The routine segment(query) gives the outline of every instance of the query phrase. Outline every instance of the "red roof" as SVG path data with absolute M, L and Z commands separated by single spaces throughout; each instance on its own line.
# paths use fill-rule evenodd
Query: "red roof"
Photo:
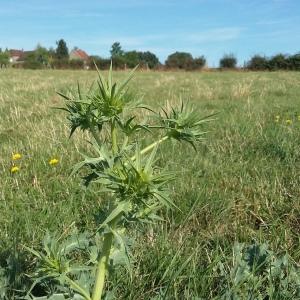
M 11 49 L 9 51 L 11 57 L 19 57 L 23 54 L 23 50 Z
M 84 51 L 80 49 L 77 49 L 72 51 L 72 55 L 76 56 L 81 59 L 83 60 L 87 60 L 89 58 L 88 54 Z

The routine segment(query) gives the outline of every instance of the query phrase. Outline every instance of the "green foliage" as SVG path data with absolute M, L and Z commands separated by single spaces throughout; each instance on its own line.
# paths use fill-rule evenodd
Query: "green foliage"
M 26 55 L 24 60 L 23 67 L 27 69 L 38 69 L 45 68 L 49 67 L 50 58 L 48 50 L 40 45 L 37 45 L 36 49 L 35 50 L 30 52 Z
M 109 59 L 102 58 L 98 56 L 91 56 L 90 59 L 89 64 L 89 68 L 93 70 L 97 68 L 100 70 L 104 70 L 109 69 L 111 64 L 111 60 Z
M 39 252 L 33 249 L 27 248 L 38 260 L 38 263 L 35 272 L 31 276 L 36 279 L 31 287 L 27 292 L 27 297 L 31 296 L 34 291 L 37 287 L 42 285 L 45 286 L 54 293 L 60 292 L 69 294 L 69 296 L 73 298 L 77 294 L 86 297 L 89 293 L 90 286 L 92 282 L 89 277 L 90 271 L 93 270 L 93 266 L 94 260 L 93 253 L 98 246 L 95 242 L 95 239 L 90 241 L 90 237 L 86 234 L 72 233 L 67 238 L 62 236 L 51 236 L 47 234 L 43 242 L 43 250 Z M 79 255 L 88 259 L 80 265 L 78 261 L 74 261 L 73 257 Z
M 192 69 L 203 69 L 201 68 L 205 67 L 206 63 L 206 58 L 203 56 L 198 57 L 194 58 L 192 66 Z
M 128 92 L 126 86 L 133 74 L 133 72 L 125 81 L 120 84 L 114 83 L 112 81 L 112 77 L 106 82 L 100 73 L 98 73 L 97 90 L 91 90 L 86 94 L 82 94 L 79 85 L 76 94 L 71 92 L 70 95 L 59 94 L 68 101 L 64 109 L 69 113 L 68 118 L 71 124 L 71 136 L 78 127 L 82 130 L 92 129 L 93 133 L 95 128 L 101 131 L 105 123 L 110 122 L 120 121 L 120 114 L 128 107 L 132 108 L 130 105 L 134 100 Z M 110 76 L 112 76 L 111 71 L 110 72 Z
M 77 128 L 91 133 L 94 139 L 93 145 L 97 158 L 84 155 L 85 159 L 74 167 L 73 173 L 81 172 L 82 168 L 86 172 L 83 176 L 86 187 L 91 183 L 99 184 L 99 192 L 104 194 L 109 200 L 107 210 L 102 209 L 100 221 L 97 231 L 103 240 L 102 250 L 97 249 L 95 258 L 97 263 L 96 274 L 90 272 L 89 277 L 96 278 L 86 287 L 74 279 L 73 271 L 86 270 L 86 263 L 74 269 L 70 266 L 69 252 L 65 253 L 70 247 L 56 242 L 52 243 L 48 238 L 44 244 L 45 255 L 33 250 L 29 250 L 39 259 L 40 263 L 37 276 L 38 280 L 49 278 L 56 280 L 60 287 L 67 287 L 87 300 L 99 300 L 103 292 L 105 277 L 110 265 L 110 261 L 114 256 L 112 251 L 116 242 L 121 245 L 122 257 L 129 263 L 128 251 L 126 250 L 124 237 L 117 233 L 130 228 L 132 224 L 139 226 L 145 222 L 153 222 L 160 219 L 156 212 L 163 207 L 176 208 L 167 191 L 167 185 L 175 176 L 163 171 L 156 165 L 156 155 L 158 146 L 165 141 L 172 139 L 189 142 L 195 149 L 195 142 L 201 140 L 204 133 L 201 128 L 203 124 L 210 120 L 201 117 L 191 107 L 186 110 L 183 101 L 180 110 L 171 107 L 170 115 L 164 110 L 164 118 L 155 113 L 156 117 L 160 122 L 159 124 L 133 124 L 136 116 L 131 114 L 135 108 L 144 108 L 128 90 L 127 86 L 133 75 L 134 69 L 126 79 L 119 84 L 113 81 L 111 67 L 106 81 L 98 71 L 98 77 L 96 89 L 91 88 L 87 93 L 83 93 L 78 85 L 78 92 L 70 92 L 69 95 L 60 94 L 66 101 L 66 107 L 61 108 L 68 113 L 71 129 L 70 136 Z M 139 148 L 141 144 L 133 137 L 140 131 L 148 132 L 152 130 L 161 130 L 165 131 L 163 136 L 143 149 Z M 109 136 L 104 138 L 103 132 L 110 132 Z M 75 245 L 76 249 L 80 249 L 80 245 Z
M 69 60 L 67 59 L 55 59 L 57 58 L 53 59 L 51 63 L 51 67 L 55 69 L 68 69 L 69 67 Z
M 290 55 L 278 54 L 274 56 L 269 58 L 258 55 L 253 56 L 247 64 L 247 68 L 251 70 L 267 70 L 271 71 L 286 70 L 300 70 L 300 54 Z
M 228 69 L 232 69 L 236 68 L 237 64 L 237 58 L 232 54 L 226 54 L 220 59 L 219 66 L 220 64 L 220 68 Z
M 199 57 L 194 59 L 190 53 L 182 52 L 176 52 L 170 55 L 169 55 L 165 63 L 166 67 L 169 68 L 178 69 L 193 70 L 200 69 L 204 67 L 206 63 L 206 60 L 204 56 Z
M 218 267 L 220 274 L 223 278 L 223 284 L 227 287 L 221 299 L 298 299 L 300 296 L 300 272 L 299 268 L 295 267 L 287 254 L 279 257 L 275 255 L 273 251 L 269 250 L 267 244 L 255 244 L 248 246 L 236 243 L 234 247 L 233 260 L 229 267 L 229 273 L 226 269 L 225 265 L 220 263 Z
M 84 67 L 84 61 L 77 59 L 71 59 L 69 62 L 69 67 L 72 69 L 83 69 Z
M 84 67 L 84 62 L 80 60 L 76 59 L 70 59 L 72 60 L 66 59 L 51 59 L 51 67 L 55 69 L 72 69 L 76 70 L 83 69 Z
M 137 64 L 141 67 L 146 67 L 152 69 L 159 65 L 159 61 L 155 54 L 154 54 L 149 51 L 145 52 L 135 51 L 136 50 L 130 51 L 123 51 L 121 46 L 119 42 L 115 42 L 112 46 L 110 51 L 111 55 L 111 59 L 115 68 L 123 68 L 126 66 L 130 68 L 134 68 Z M 108 68 L 110 64 L 107 64 L 107 60 L 103 59 L 102 61 L 97 58 L 95 62 L 97 66 L 102 66 L 102 68 Z
M 289 64 L 288 57 L 285 55 L 281 54 L 277 54 L 270 59 L 268 63 L 268 68 L 273 71 L 280 70 L 285 70 L 289 69 Z
M 258 55 L 254 55 L 247 64 L 247 68 L 251 70 L 259 71 L 260 70 L 266 70 L 268 67 L 268 59 L 266 57 Z
M 184 107 L 183 102 L 180 108 L 175 107 L 171 109 L 170 113 L 164 110 L 163 111 L 163 115 L 160 116 L 160 121 L 163 127 L 167 129 L 167 136 L 180 141 L 185 141 L 191 144 L 195 149 L 195 142 L 202 140 L 205 133 L 200 128 L 201 125 L 206 122 L 211 121 L 210 116 L 202 118 L 198 117 L 200 116 L 199 112 L 191 107 L 185 106 Z
M 131 264 L 131 274 L 127 269 L 124 257 L 119 257 L 120 265 L 110 269 L 109 276 L 105 286 L 107 297 L 112 296 L 116 299 L 221 299 L 233 285 L 242 295 L 241 288 L 232 283 L 231 271 L 233 267 L 233 242 L 238 241 L 244 243 L 244 250 L 254 243 L 258 245 L 268 243 L 268 251 L 272 250 L 276 259 L 280 259 L 288 253 L 290 267 L 282 270 L 296 269 L 300 259 L 299 246 L 299 193 L 300 189 L 299 166 L 300 150 L 299 91 L 299 72 L 206 72 L 202 73 L 184 72 L 150 72 L 136 72 L 130 85 L 131 89 L 142 88 L 144 102 L 164 114 L 159 108 L 168 101 L 166 112 L 171 114 L 170 105 L 180 111 L 180 105 L 176 105 L 184 91 L 188 91 L 189 103 L 203 115 L 209 115 L 213 110 L 221 111 L 207 138 L 196 151 L 182 143 L 164 141 L 157 150 L 155 168 L 159 171 L 175 171 L 175 179 L 169 183 L 169 197 L 180 210 L 160 209 L 155 213 L 165 221 L 156 223 L 147 216 L 139 227 L 123 219 L 128 229 L 124 233 Z M 73 228 L 89 232 L 90 246 L 97 242 L 91 235 L 97 231 L 105 219 L 112 197 L 101 190 L 102 184 L 92 181 L 86 190 L 81 188 L 79 176 L 70 176 L 70 166 L 84 160 L 79 153 L 83 153 L 92 158 L 97 158 L 98 154 L 92 145 L 85 143 L 85 139 L 93 140 L 89 134 L 78 132 L 68 139 L 69 129 L 64 122 L 65 116 L 63 111 L 54 112 L 48 107 L 59 106 L 56 89 L 68 94 L 66 87 L 76 85 L 79 80 L 83 94 L 88 92 L 89 83 L 95 79 L 95 72 L 63 70 L 19 70 L 9 69 L 0 73 L 1 124 L 0 137 L 2 154 L 0 158 L 0 207 L 2 214 L 0 221 L 0 264 L 4 274 L 4 282 L 12 277 L 7 289 L 7 300 L 23 298 L 33 284 L 39 259 L 24 249 L 24 245 L 44 254 L 42 241 L 46 231 L 64 233 L 59 243 L 72 236 Z M 137 124 L 145 125 L 151 112 L 137 109 L 135 118 L 130 122 L 129 114 L 122 126 L 126 132 L 131 133 L 132 157 L 135 153 L 135 141 L 141 142 L 141 149 L 156 138 L 157 131 L 137 130 Z M 62 293 L 58 291 L 57 281 L 45 280 L 36 285 L 32 293 L 39 300 L 47 300 L 46 294 L 62 298 Z M 297 287 L 293 288 L 295 281 L 290 276 L 289 283 L 273 293 L 277 292 L 285 299 L 294 300 Z M 71 264 L 85 265 L 89 258 L 83 249 L 70 253 Z M 21 152 L 20 172 L 12 176 L 9 171 L 11 164 L 11 153 Z M 254 275 L 262 280 L 254 291 L 257 295 L 259 286 L 264 294 L 269 287 L 269 275 L 266 271 L 263 276 Z M 90 173 L 89 167 L 85 166 L 77 171 L 81 177 Z M 55 155 L 60 162 L 54 167 L 47 163 Z M 113 72 L 116 80 L 124 78 L 125 72 Z M 249 280 L 242 289 L 249 291 L 253 281 Z M 13 246 L 16 232 L 20 232 L 17 247 Z M 108 137 L 109 133 L 105 128 L 100 136 Z M 152 124 L 159 124 L 159 118 L 150 119 Z M 69 291 L 63 297 L 67 299 L 75 292 Z M 226 273 L 221 273 L 219 264 L 223 264 Z M 103 245 L 101 240 L 97 249 L 101 250 Z M 168 132 L 162 128 L 161 136 Z M 15 269 L 16 275 L 8 275 Z M 150 151 L 143 158 L 148 159 Z M 289 118 L 293 123 L 287 124 Z M 283 297 L 284 293 L 292 295 Z
M 7 300 L 13 299 L 17 299 L 19 295 L 24 295 L 26 292 L 26 290 L 31 283 L 25 275 L 25 271 L 27 267 L 25 258 L 20 250 L 18 253 L 14 250 L 9 253 L 5 253 L 6 256 L 5 261 L 0 261 L 0 299 Z M 0 253 L 2 257 L 4 253 Z
M 291 70 L 298 70 L 299 72 L 300 68 L 300 53 L 293 55 L 288 58 L 289 62 L 289 66 Z
M 36 59 L 36 61 L 42 65 L 47 66 L 49 63 L 49 54 L 48 50 L 40 45 L 38 45 L 35 50 L 34 52 Z
M 192 64 L 193 58 L 191 54 L 190 53 L 180 52 L 176 52 L 170 55 L 169 55 L 165 63 L 167 67 L 172 68 L 184 69 L 188 69 L 191 64 Z
M 112 59 L 123 56 L 124 52 L 122 49 L 121 44 L 119 42 L 115 42 L 111 47 L 110 54 L 111 52 L 111 57 Z
M 39 69 L 43 68 L 43 64 L 39 61 L 38 62 L 38 58 L 35 52 L 32 52 L 27 55 L 24 61 L 23 66 L 26 69 Z
M 114 69 L 125 69 L 126 67 L 126 62 L 123 55 L 122 56 L 118 56 L 111 58 L 110 62 L 112 62 L 114 67 Z M 107 69 L 109 69 L 108 67 Z M 109 65 L 110 67 L 110 64 Z
M 129 51 L 123 53 L 122 56 L 117 56 L 112 58 L 112 60 L 103 58 L 96 56 L 92 56 L 89 65 L 91 69 L 95 69 L 95 64 L 101 70 L 110 68 L 111 61 L 112 61 L 115 69 L 122 69 L 126 67 L 130 68 L 134 68 L 138 64 L 142 68 L 146 68 L 153 69 L 159 65 L 159 61 L 155 54 L 148 52 Z
M 124 61 L 129 68 L 132 68 L 138 65 L 143 68 L 147 67 L 148 68 L 152 69 L 158 66 L 159 65 L 159 61 L 155 54 L 152 53 L 148 51 L 147 52 L 129 51 L 125 52 L 123 57 Z
M 160 64 L 159 60 L 155 54 L 149 51 L 145 51 L 147 52 L 139 52 L 139 64 L 149 67 L 151 69 L 155 68 Z
M 124 63 L 126 63 L 126 64 L 129 68 L 133 68 L 137 65 L 138 65 L 140 61 L 140 57 L 138 52 L 136 51 L 127 51 L 129 52 L 125 52 L 123 56 Z
M 0 49 L 0 68 L 6 67 L 9 63 L 9 53 L 6 49 L 6 51 L 2 51 L 2 49 Z
M 65 60 L 69 58 L 69 54 L 67 45 L 64 39 L 60 39 L 60 40 L 56 42 L 57 46 L 56 51 L 56 58 L 59 59 Z

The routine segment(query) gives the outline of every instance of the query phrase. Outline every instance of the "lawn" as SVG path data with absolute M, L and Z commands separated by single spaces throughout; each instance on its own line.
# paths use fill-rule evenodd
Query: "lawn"
M 234 270 L 237 247 L 252 245 L 267 245 L 270 252 L 277 259 L 286 254 L 291 264 L 297 266 L 300 262 L 299 232 L 300 228 L 300 133 L 300 73 L 294 72 L 137 72 L 130 86 L 143 98 L 143 102 L 157 110 L 162 106 L 188 101 L 198 108 L 202 116 L 217 112 L 216 120 L 204 126 L 207 131 L 206 140 L 197 147 L 197 152 L 191 147 L 171 142 L 163 145 L 159 150 L 160 159 L 167 161 L 168 169 L 177 172 L 176 179 L 172 186 L 172 198 L 180 210 L 163 210 L 159 213 L 166 220 L 154 226 L 146 226 L 140 231 L 133 230 L 132 261 L 133 265 L 131 277 L 121 268 L 110 276 L 108 288 L 119 299 L 203 299 L 267 299 L 265 295 L 273 295 L 271 299 L 299 299 L 300 273 L 298 279 L 287 279 L 288 284 L 271 281 L 270 277 L 256 276 L 261 283 L 249 280 L 239 284 Z M 91 71 L 13 70 L 0 70 L 0 213 L 0 266 L 7 267 L 7 258 L 12 257 L 14 269 L 10 284 L 11 288 L 18 288 L 18 283 L 31 281 L 24 274 L 31 274 L 34 261 L 24 246 L 39 248 L 46 231 L 53 232 L 67 232 L 76 228 L 82 231 L 95 229 L 95 216 L 103 200 L 95 185 L 84 191 L 78 176 L 69 176 L 73 165 L 81 159 L 81 154 L 90 151 L 82 139 L 90 138 L 84 133 L 78 132 L 69 140 L 69 127 L 63 111 L 52 108 L 64 106 L 63 99 L 55 93 L 76 87 L 78 82 L 87 89 L 96 77 L 96 72 Z M 16 174 L 11 174 L 12 154 L 19 152 L 23 157 L 16 162 L 20 169 Z M 234 290 L 241 298 L 230 298 L 228 292 Z M 264 290 L 264 286 L 278 290 L 269 294 Z M 59 159 L 58 165 L 50 165 L 49 161 L 54 158 Z M 116 72 L 115 77 L 120 78 L 125 77 L 125 72 Z M 249 297 L 249 290 L 255 291 L 253 298 Z M 284 271 L 283 278 L 288 278 L 288 271 Z

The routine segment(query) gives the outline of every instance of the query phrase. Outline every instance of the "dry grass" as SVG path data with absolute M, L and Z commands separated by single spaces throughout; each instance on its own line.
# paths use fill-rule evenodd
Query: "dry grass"
M 213 263 L 222 254 L 230 255 L 234 241 L 245 242 L 268 242 L 274 251 L 287 251 L 296 262 L 300 262 L 299 240 L 300 186 L 299 172 L 300 150 L 299 120 L 300 110 L 300 73 L 285 72 L 269 73 L 205 72 L 201 73 L 175 72 L 138 72 L 131 86 L 143 96 L 145 103 L 157 109 L 166 103 L 173 104 L 187 99 L 200 109 L 202 115 L 219 112 L 218 119 L 209 125 L 208 138 L 196 153 L 192 148 L 186 149 L 170 144 L 161 148 L 161 156 L 172 154 L 177 159 L 169 164 L 170 169 L 179 171 L 173 190 L 173 198 L 182 211 L 162 212 L 167 221 L 155 227 L 154 231 L 146 234 L 146 238 L 140 237 L 134 252 L 135 263 L 134 286 L 126 274 L 113 277 L 114 285 L 120 284 L 118 292 L 121 298 L 127 293 L 127 299 L 142 299 L 141 293 L 153 296 L 163 273 L 175 254 L 179 253 L 173 267 L 176 271 L 192 253 L 196 251 L 187 268 L 183 268 L 179 277 L 172 279 L 174 273 L 166 275 L 168 280 L 174 280 L 174 284 L 169 289 L 170 299 L 181 299 L 179 295 L 207 298 L 217 293 L 211 289 L 211 279 L 202 280 L 201 274 L 206 274 L 208 260 Z M 38 245 L 46 230 L 66 230 L 70 225 L 83 229 L 92 229 L 95 221 L 89 217 L 98 210 L 101 199 L 94 188 L 84 193 L 78 179 L 69 177 L 71 166 L 80 159 L 79 151 L 89 151 L 81 142 L 83 133 L 77 133 L 72 140 L 68 140 L 69 129 L 63 112 L 50 108 L 64 104 L 54 91 L 65 91 L 69 87 L 75 88 L 78 81 L 87 88 L 96 76 L 96 72 L 78 71 L 44 71 L 0 70 L 0 145 L 1 149 L 0 164 L 0 210 L 3 216 L 0 220 L 0 249 L 2 253 L 10 249 L 17 238 L 20 252 L 23 245 Z M 15 177 L 10 175 L 11 153 L 22 152 L 21 169 Z M 58 167 L 51 168 L 47 162 L 53 157 L 58 157 L 60 161 Z M 115 77 L 123 77 L 125 72 L 118 72 Z M 274 119 L 276 115 L 281 115 L 278 124 Z M 293 120 L 291 125 L 286 124 L 287 119 Z

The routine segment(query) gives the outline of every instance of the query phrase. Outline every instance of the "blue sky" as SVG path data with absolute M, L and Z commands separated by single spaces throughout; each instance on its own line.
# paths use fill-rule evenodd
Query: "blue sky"
M 61 38 L 65 39 L 70 49 L 75 46 L 84 49 L 90 54 L 108 57 L 111 44 L 115 41 L 119 41 L 125 50 L 148 50 L 154 52 L 163 62 L 170 53 L 177 51 L 191 52 L 194 56 L 206 55 L 209 66 L 217 66 L 220 57 L 227 53 L 233 53 L 238 57 L 240 65 L 255 53 L 270 55 L 280 52 L 287 53 L 293 53 L 300 52 L 300 0 L 150 0 L 87 0 L 83 1 L 69 0 L 39 0 L 0 0 L 0 47 L 31 50 L 39 43 L 46 47 L 55 46 L 55 41 Z

